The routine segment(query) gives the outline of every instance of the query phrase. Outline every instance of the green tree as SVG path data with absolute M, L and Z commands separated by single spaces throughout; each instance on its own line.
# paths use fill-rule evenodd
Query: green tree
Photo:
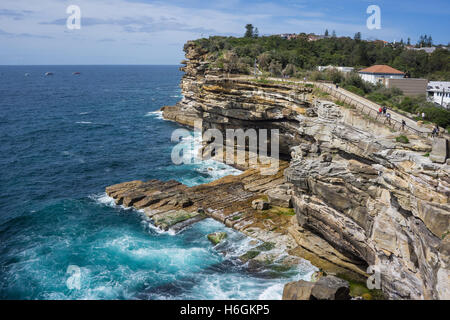
M 254 33 L 254 38 L 258 38 L 259 36 L 259 32 L 258 28 L 255 28 Z
M 245 34 L 245 38 L 253 38 L 254 36 L 254 28 L 252 24 L 247 24 L 245 27 L 246 30 Z
M 325 37 L 327 37 L 328 39 L 329 33 L 328 29 L 327 28 L 325 32 Z
M 336 38 L 337 37 L 336 32 L 334 29 L 332 32 L 332 38 Z
M 357 32 L 354 36 L 354 40 L 359 41 L 361 41 L 362 37 L 361 32 Z

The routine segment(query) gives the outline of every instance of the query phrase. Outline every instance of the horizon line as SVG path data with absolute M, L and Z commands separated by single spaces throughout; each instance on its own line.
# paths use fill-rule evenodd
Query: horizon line
M 184 64 L 0 64 L 0 67 L 4 67 L 7 66 L 11 67 L 32 66 L 181 66 Z

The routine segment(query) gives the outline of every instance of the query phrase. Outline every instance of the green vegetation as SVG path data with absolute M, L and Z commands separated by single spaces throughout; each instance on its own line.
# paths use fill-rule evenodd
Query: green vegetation
M 403 71 L 413 77 L 425 77 L 431 80 L 450 80 L 450 51 L 440 47 L 431 54 L 422 51 L 408 50 L 403 43 L 391 44 L 386 45 L 381 42 L 372 42 L 361 40 L 361 35 L 355 35 L 355 39 L 348 37 L 329 37 L 315 41 L 308 41 L 308 34 L 301 34 L 298 38 L 289 40 L 276 36 L 267 36 L 259 37 L 257 29 L 249 24 L 246 28 L 245 36 L 241 38 L 217 36 L 195 40 L 197 44 L 208 52 L 210 60 L 214 62 L 212 67 L 224 69 L 228 63 L 229 73 L 252 73 L 255 61 L 256 60 L 260 70 L 274 75 L 287 75 L 302 78 L 319 65 L 333 65 L 360 68 L 378 64 L 386 64 Z
M 255 248 L 250 250 L 243 255 L 238 258 L 244 263 L 254 258 L 260 254 L 261 252 L 273 250 L 275 246 L 275 244 L 271 242 L 264 242 L 264 243 Z
M 441 127 L 446 128 L 450 131 L 450 111 L 436 106 L 432 103 L 427 101 L 425 95 L 412 97 L 404 96 L 401 90 L 394 88 L 388 89 L 381 85 L 374 85 L 364 81 L 355 73 L 344 75 L 340 72 L 336 70 L 329 70 L 324 72 L 320 72 L 316 71 L 311 73 L 311 80 L 316 81 L 320 80 L 333 82 L 338 84 L 345 89 L 356 94 L 364 97 L 376 103 L 387 107 L 400 113 L 412 116 L 416 120 L 423 120 L 420 115 L 425 112 L 424 123 L 430 123 L 437 124 Z M 340 104 L 338 100 L 337 104 Z
M 399 135 L 401 136 L 396 137 L 396 141 L 400 143 L 408 144 L 409 143 L 409 139 L 405 136 L 403 135 Z
M 450 132 L 450 111 L 435 106 L 426 100 L 426 96 L 416 97 L 405 97 L 399 89 L 386 89 L 380 85 L 376 86 L 362 80 L 356 72 L 345 75 L 337 70 L 331 70 L 320 72 L 316 70 L 317 66 L 331 65 L 355 67 L 357 69 L 377 64 L 386 64 L 403 71 L 412 77 L 424 77 L 430 80 L 450 80 L 450 51 L 443 48 L 436 49 L 431 55 L 423 51 L 408 50 L 403 42 L 387 45 L 380 41 L 363 41 L 360 33 L 355 34 L 355 38 L 334 36 L 315 41 L 308 41 L 308 35 L 303 33 L 295 39 L 288 40 L 278 36 L 266 36 L 260 37 L 256 28 L 249 24 L 245 28 L 245 36 L 241 38 L 217 36 L 199 39 L 194 42 L 206 51 L 210 63 L 208 68 L 215 68 L 231 74 L 252 74 L 256 62 L 262 77 L 257 82 L 269 84 L 268 76 L 287 76 L 302 79 L 306 76 L 308 80 L 317 81 L 331 81 L 352 92 L 389 108 L 413 117 L 425 113 L 425 120 L 445 128 Z M 419 45 L 424 46 L 433 42 L 431 36 L 421 36 Z M 328 95 L 319 92 L 320 98 Z
M 373 290 L 368 289 L 365 282 L 356 281 L 344 275 L 338 273 L 337 277 L 338 277 L 345 280 L 349 282 L 350 290 L 350 294 L 352 297 L 356 297 L 361 296 L 366 300 L 383 300 L 385 299 L 383 294 L 381 290 L 375 289 L 371 289 Z
M 260 251 L 256 250 L 250 250 L 247 252 L 239 258 L 243 263 L 245 263 L 250 260 L 254 258 L 260 254 Z
M 242 216 L 240 215 L 235 215 L 237 216 L 233 216 L 231 219 L 232 221 L 236 221 L 240 219 L 241 219 Z
M 274 213 L 281 216 L 281 215 L 290 216 L 294 216 L 295 214 L 295 212 L 293 208 L 287 208 L 275 206 L 273 206 L 268 210 L 270 214 L 271 213 Z
M 214 232 L 216 233 L 209 234 L 207 237 L 209 241 L 215 245 L 216 245 L 226 239 L 228 235 L 224 232 Z
M 256 250 L 263 251 L 269 251 L 273 249 L 274 249 L 275 245 L 274 243 L 270 242 L 264 242 L 264 243 L 260 245 L 257 248 L 256 246 Z

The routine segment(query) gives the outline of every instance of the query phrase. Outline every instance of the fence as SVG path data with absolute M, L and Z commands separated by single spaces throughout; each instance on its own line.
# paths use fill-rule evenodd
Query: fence
M 382 117 L 377 110 L 380 106 L 370 103 L 373 106 L 368 105 L 369 103 L 364 103 L 341 91 L 336 90 L 326 83 L 322 83 L 316 82 L 314 85 L 318 88 L 329 94 L 339 100 L 347 104 L 356 108 L 362 113 L 372 118 L 377 121 L 381 121 L 380 117 L 384 119 L 383 123 L 391 127 L 395 130 L 399 130 L 403 129 L 402 122 L 392 118 Z M 409 131 L 419 136 L 425 137 L 429 137 L 430 133 L 426 131 L 421 131 L 406 124 L 405 123 L 404 129 Z M 402 117 L 401 115 L 398 116 Z

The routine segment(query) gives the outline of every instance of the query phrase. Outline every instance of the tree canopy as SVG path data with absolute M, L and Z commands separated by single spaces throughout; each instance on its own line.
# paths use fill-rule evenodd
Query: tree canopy
M 386 44 L 381 41 L 368 41 L 360 39 L 360 35 L 356 34 L 354 39 L 347 37 L 331 37 L 309 42 L 307 34 L 301 34 L 297 38 L 289 40 L 278 36 L 265 36 L 255 37 L 255 29 L 250 23 L 246 27 L 246 36 L 241 38 L 231 37 L 221 37 L 217 36 L 196 40 L 196 43 L 207 51 L 212 65 L 219 67 L 225 51 L 233 51 L 239 61 L 240 68 L 234 70 L 238 72 L 251 72 L 256 58 L 260 70 L 269 72 L 273 70 L 279 72 L 278 63 L 283 71 L 289 64 L 293 66 L 288 69 L 292 72 L 293 67 L 298 71 L 307 70 L 312 70 L 321 65 L 331 65 L 361 68 L 377 64 L 387 64 L 416 78 L 427 78 L 431 80 L 450 80 L 450 51 L 440 47 L 431 54 L 418 50 L 410 50 L 402 43 Z M 432 36 L 426 36 L 428 42 Z

